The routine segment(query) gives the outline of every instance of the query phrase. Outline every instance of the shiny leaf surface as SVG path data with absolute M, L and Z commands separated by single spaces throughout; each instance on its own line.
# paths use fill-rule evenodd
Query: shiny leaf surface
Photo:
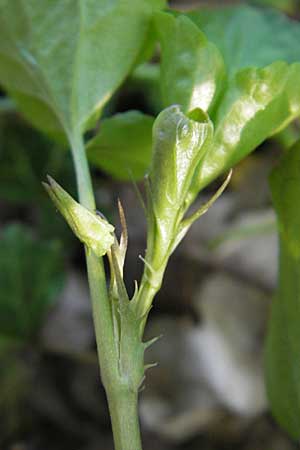
M 161 88 L 165 107 L 174 104 L 180 104 L 185 112 L 198 107 L 205 111 L 212 107 L 218 96 L 222 87 L 225 75 L 223 59 L 217 48 L 207 40 L 205 36 L 193 22 L 183 15 L 179 15 L 176 19 L 173 15 L 165 13 L 157 13 L 155 17 L 156 25 L 161 46 L 162 52 L 161 77 Z
M 201 189 L 223 172 L 231 167 L 260 145 L 264 140 L 278 132 L 294 119 L 300 115 L 300 92 L 299 88 L 300 78 L 300 64 L 289 65 L 283 62 L 277 62 L 262 69 L 245 69 L 237 74 L 235 78 L 229 84 L 224 97 L 218 108 L 214 123 L 215 131 L 213 142 L 200 165 L 197 175 L 194 181 L 196 191 Z

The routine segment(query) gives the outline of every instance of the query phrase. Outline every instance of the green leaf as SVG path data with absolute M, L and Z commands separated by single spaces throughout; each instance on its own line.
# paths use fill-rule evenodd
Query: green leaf
M 289 65 L 283 62 L 276 62 L 262 69 L 245 69 L 238 73 L 230 83 L 223 99 L 218 108 L 214 122 L 215 130 L 213 142 L 200 165 L 195 180 L 196 190 L 200 190 L 219 175 L 234 165 L 261 144 L 264 140 L 278 132 L 300 115 L 300 92 L 299 88 L 300 76 L 300 63 Z
M 104 105 L 128 74 L 139 55 L 146 37 L 153 11 L 163 6 L 165 2 L 161 0 L 47 0 L 42 2 L 38 0 L 0 0 L 0 25 L 1 29 L 0 50 L 0 81 L 20 105 L 22 109 L 35 125 L 47 132 L 56 133 L 62 130 L 72 139 L 73 132 L 84 131 L 90 123 L 91 118 L 99 114 Z
M 117 178 L 122 180 L 141 179 L 145 174 L 150 165 L 152 148 L 152 129 L 154 118 L 136 111 L 130 111 L 123 113 L 117 114 L 111 118 L 102 120 L 98 135 L 91 140 L 87 145 L 88 158 L 95 166 L 100 168 Z
M 223 83 L 225 73 L 223 60 L 217 48 L 207 40 L 205 36 L 192 21 L 180 14 L 176 19 L 173 15 L 165 13 L 157 13 L 155 17 L 156 25 L 162 51 L 161 76 L 161 87 L 165 107 L 174 104 L 180 104 L 185 112 L 198 107 L 205 111 L 212 107 L 217 98 Z
M 280 261 L 279 284 L 277 295 L 272 306 L 272 310 L 266 346 L 266 377 L 268 393 L 273 413 L 279 422 L 295 439 L 299 440 L 300 436 L 299 418 L 300 414 L 300 365 L 299 361 L 300 347 L 300 219 L 299 209 L 300 187 L 300 141 L 294 147 L 285 154 L 279 165 L 273 172 L 270 180 L 273 202 L 277 215 L 280 239 Z
M 291 63 L 300 60 L 300 24 L 288 18 L 275 10 L 265 10 L 245 5 L 210 9 L 206 8 L 188 13 L 188 17 L 193 20 L 206 35 L 208 39 L 214 42 L 223 55 L 230 78 L 238 71 L 243 68 L 252 66 L 257 67 L 263 67 L 277 60 L 283 60 Z
M 17 121 L 14 113 L 0 116 L 0 198 L 2 201 L 9 202 L 27 207 L 38 203 L 39 209 L 50 206 L 49 205 L 41 185 L 41 180 L 50 171 L 55 171 L 58 177 L 62 177 L 69 189 L 74 177 L 73 174 L 70 155 L 59 146 L 55 145 L 19 118 Z
M 300 195 L 300 140 L 292 148 L 285 153 L 278 167 L 274 169 L 271 178 L 271 183 L 273 203 L 277 212 L 278 220 L 278 225 L 281 237 L 293 257 L 300 260 L 300 214 L 297 214 Z
M 32 236 L 29 230 L 18 225 L 11 225 L 4 229 L 1 236 L 0 271 L 0 339 L 25 340 L 32 338 L 40 329 L 46 314 L 56 298 L 62 286 L 63 277 L 62 256 L 61 249 L 56 241 L 40 241 Z

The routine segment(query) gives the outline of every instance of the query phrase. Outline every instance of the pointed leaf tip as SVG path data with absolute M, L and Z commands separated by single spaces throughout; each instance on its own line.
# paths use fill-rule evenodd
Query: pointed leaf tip
M 89 248 L 93 250 L 96 255 L 100 257 L 106 254 L 114 242 L 114 227 L 94 212 L 91 211 L 84 207 L 73 199 L 55 180 L 48 175 L 47 179 L 50 184 L 42 183 L 57 208 L 61 213 L 79 240 Z

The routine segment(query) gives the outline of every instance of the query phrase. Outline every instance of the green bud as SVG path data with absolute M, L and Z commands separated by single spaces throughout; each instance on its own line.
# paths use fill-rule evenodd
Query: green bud
M 174 233 L 174 229 L 183 216 L 187 206 L 186 200 L 190 190 L 195 172 L 200 162 L 207 150 L 212 139 L 213 131 L 213 126 L 207 114 L 198 108 L 185 115 L 179 105 L 173 105 L 161 112 L 154 123 L 153 132 L 153 151 L 152 164 L 149 176 L 151 195 L 152 208 L 156 223 L 155 233 L 160 233 L 160 240 L 163 247 L 167 246 Z
M 114 241 L 114 227 L 95 213 L 84 207 L 73 199 L 55 180 L 48 176 L 48 180 L 49 184 L 43 183 L 44 186 L 55 205 L 64 217 L 78 239 L 94 252 L 99 257 L 105 255 L 112 245 Z

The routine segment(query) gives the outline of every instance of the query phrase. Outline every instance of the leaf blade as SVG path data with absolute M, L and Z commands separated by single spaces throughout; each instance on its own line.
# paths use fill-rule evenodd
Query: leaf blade
M 199 167 L 198 174 L 195 182 L 201 189 L 252 151 L 266 139 L 278 132 L 293 120 L 300 115 L 300 96 L 298 85 L 300 78 L 300 63 L 289 65 L 282 62 L 276 62 L 262 69 L 245 69 L 237 74 L 235 79 L 231 81 L 218 109 L 215 124 L 215 132 L 213 145 L 206 154 L 203 161 Z
M 203 8 L 187 13 L 188 17 L 196 24 L 219 49 L 223 55 L 228 73 L 230 78 L 237 72 L 243 68 L 248 67 L 263 67 L 268 65 L 277 60 L 282 60 L 292 63 L 300 60 L 300 52 L 298 43 L 300 38 L 300 27 L 299 23 L 288 18 L 283 14 L 271 9 L 262 9 L 247 5 L 239 5 L 237 6 L 227 6 L 219 8 Z M 255 32 L 253 32 L 253 24 L 255 24 Z
M 162 0 L 146 0 L 129 2 L 129 0 L 115 0 L 111 2 L 104 0 L 87 0 L 83 2 L 79 0 L 46 0 L 42 3 L 38 0 L 17 0 L 19 13 L 15 15 L 16 3 L 8 0 L 1 0 L 0 5 L 1 18 L 0 69 L 0 82 L 9 92 L 23 94 L 28 98 L 26 104 L 28 116 L 32 115 L 34 124 L 39 125 L 37 113 L 30 104 L 30 97 L 41 102 L 49 117 L 49 108 L 57 119 L 61 128 L 69 135 L 79 130 L 83 132 L 87 127 L 92 116 L 99 112 L 130 71 L 140 52 L 154 10 L 165 4 Z M 24 106 L 21 99 L 18 95 L 16 100 Z
M 183 15 L 179 15 L 177 18 L 170 14 L 160 12 L 155 15 L 156 27 L 162 50 L 161 79 L 161 88 L 165 107 L 175 104 L 181 105 L 186 112 L 198 107 L 205 111 L 212 107 L 220 93 L 225 76 L 224 64 L 221 55 L 216 47 L 206 39 L 205 35 L 195 26 L 193 22 Z

